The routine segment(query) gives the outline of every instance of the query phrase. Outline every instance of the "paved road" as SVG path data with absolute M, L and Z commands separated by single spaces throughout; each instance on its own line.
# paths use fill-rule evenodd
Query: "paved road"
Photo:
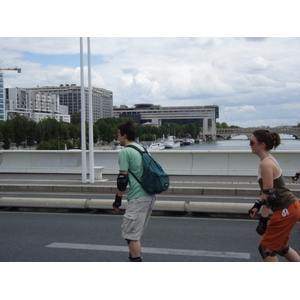
M 122 238 L 120 228 L 122 220 L 121 215 L 105 215 L 94 213 L 83 214 L 55 213 L 10 212 L 1 211 L 0 216 L 0 262 L 120 262 L 127 261 L 128 252 L 126 244 Z M 252 220 L 220 219 L 211 219 L 187 217 L 167 217 L 153 216 L 142 240 L 144 261 L 149 262 L 248 262 L 262 261 L 256 249 L 260 238 L 256 233 L 255 229 L 257 222 Z M 300 252 L 299 233 L 299 223 L 293 231 L 291 246 Z

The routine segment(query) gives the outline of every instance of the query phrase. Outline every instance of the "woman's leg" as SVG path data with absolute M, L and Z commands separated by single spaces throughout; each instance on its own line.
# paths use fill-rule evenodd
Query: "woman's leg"
M 289 250 L 287 254 L 283 256 L 289 261 L 292 262 L 300 262 L 300 258 L 299 254 L 294 250 L 295 249 L 289 248 Z

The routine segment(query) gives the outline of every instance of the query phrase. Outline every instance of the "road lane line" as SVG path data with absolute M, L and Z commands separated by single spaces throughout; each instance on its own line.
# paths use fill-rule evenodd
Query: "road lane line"
M 145 253 L 170 255 L 198 256 L 215 257 L 245 259 L 250 259 L 250 253 L 238 252 L 215 251 L 197 250 L 178 249 L 158 248 L 143 247 L 141 252 Z M 53 242 L 45 247 L 52 248 L 60 248 L 69 249 L 88 250 L 109 251 L 122 252 L 128 252 L 128 247 L 126 246 L 103 245 L 89 244 L 64 243 Z

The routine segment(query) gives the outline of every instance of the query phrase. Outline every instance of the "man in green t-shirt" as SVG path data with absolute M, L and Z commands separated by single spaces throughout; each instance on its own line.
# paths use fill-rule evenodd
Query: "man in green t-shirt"
M 122 237 L 127 241 L 130 253 L 129 260 L 133 262 L 142 262 L 141 251 L 141 246 L 140 239 L 150 218 L 154 205 L 156 199 L 156 195 L 150 195 L 143 189 L 138 181 L 134 177 L 131 173 L 132 171 L 140 181 L 143 173 L 142 155 L 136 150 L 126 146 L 131 143 L 142 150 L 144 149 L 140 145 L 135 143 L 135 135 L 136 133 L 134 124 L 131 120 L 126 122 L 118 125 L 118 140 L 120 141 L 120 145 L 125 147 L 120 151 L 118 159 L 119 165 L 119 174 L 117 180 L 117 193 L 113 205 L 114 211 L 119 211 L 122 201 L 122 197 L 126 189 L 128 182 L 130 187 L 127 197 L 128 200 L 125 213 L 123 217 L 122 232 Z

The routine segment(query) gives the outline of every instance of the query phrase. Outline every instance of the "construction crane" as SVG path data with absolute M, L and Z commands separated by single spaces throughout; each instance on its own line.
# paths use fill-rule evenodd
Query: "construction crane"
M 0 68 L 0 71 L 5 70 L 15 70 L 19 72 L 17 73 L 21 73 L 21 68 L 16 68 L 18 67 L 14 68 Z

